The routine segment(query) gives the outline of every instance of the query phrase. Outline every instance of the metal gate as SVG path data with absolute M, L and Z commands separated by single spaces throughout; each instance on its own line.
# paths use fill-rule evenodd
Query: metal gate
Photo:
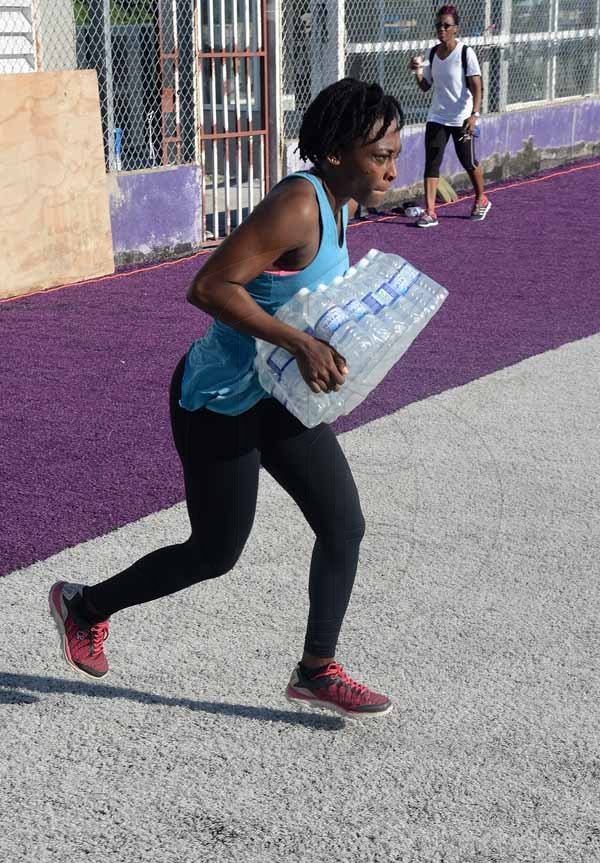
M 265 194 L 269 186 L 268 165 L 268 150 L 269 140 L 266 0 L 201 0 L 196 4 L 197 112 L 198 146 L 202 178 L 202 242 L 211 242 L 229 234 L 245 217 Z

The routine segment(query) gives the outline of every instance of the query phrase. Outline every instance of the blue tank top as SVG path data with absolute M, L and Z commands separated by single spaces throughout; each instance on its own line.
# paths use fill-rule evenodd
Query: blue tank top
M 254 368 L 256 350 L 255 339 L 215 319 L 204 337 L 193 342 L 187 353 L 181 391 L 180 405 L 190 411 L 205 407 L 218 413 L 233 415 L 241 414 L 268 395 L 261 386 Z M 329 284 L 334 277 L 345 273 L 349 265 L 346 237 L 348 214 L 347 205 L 342 208 L 342 244 L 339 243 L 339 233 L 330 203 L 320 181 L 310 173 L 298 172 L 280 182 L 285 182 L 292 177 L 302 177 L 314 186 L 319 207 L 321 235 L 319 248 L 313 261 L 301 271 L 283 275 L 265 272 L 246 285 L 246 289 L 261 308 L 272 315 L 302 287 L 314 291 L 322 283 Z

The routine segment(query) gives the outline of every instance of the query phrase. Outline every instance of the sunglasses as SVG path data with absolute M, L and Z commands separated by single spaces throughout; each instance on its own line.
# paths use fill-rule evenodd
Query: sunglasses
M 456 26 L 458 25 L 451 23 L 438 23 L 434 26 L 436 30 L 446 30 Z

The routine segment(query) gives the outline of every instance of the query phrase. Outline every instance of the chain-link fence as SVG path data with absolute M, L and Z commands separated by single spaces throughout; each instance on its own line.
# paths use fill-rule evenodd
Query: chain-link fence
M 429 0 L 374 0 L 373 4 L 358 0 L 283 0 L 283 82 L 284 134 L 287 139 L 296 138 L 303 112 L 320 89 L 343 75 L 380 83 L 384 89 L 399 98 L 409 123 L 425 122 L 430 99 L 418 89 L 408 67 L 410 58 L 416 54 L 427 55 L 428 49 L 436 43 L 434 27 L 435 13 L 442 3 Z M 488 112 L 502 111 L 514 106 L 600 92 L 600 0 L 466 0 L 458 4 L 460 13 L 460 38 L 475 49 L 481 66 L 484 84 L 483 111 Z
M 129 170 L 196 161 L 194 16 L 195 0 L 0 0 L 0 72 L 51 71 L 74 69 L 97 69 L 107 165 L 112 170 Z
M 260 3 L 255 0 L 0 0 L 0 72 L 95 68 L 98 72 L 107 167 L 111 170 L 130 170 L 214 160 L 215 143 L 207 156 L 199 142 L 199 131 L 228 134 L 245 110 L 257 128 L 263 80 L 258 57 L 248 55 L 260 47 Z M 304 110 L 321 88 L 345 75 L 378 82 L 401 100 L 408 124 L 425 121 L 430 97 L 420 92 L 408 68 L 409 58 L 435 44 L 434 19 L 440 0 L 281 0 L 281 102 L 284 139 L 295 139 Z M 477 51 L 484 80 L 484 111 L 495 112 L 519 105 L 600 93 L 600 0 L 465 0 L 460 6 L 460 37 Z M 222 158 L 213 174 L 226 172 L 227 159 Z M 234 81 L 242 82 L 238 94 Z
M 76 69 L 97 69 L 107 165 L 110 170 L 131 170 L 168 165 L 219 161 L 213 173 L 223 175 L 227 140 L 199 147 L 199 129 L 205 138 L 260 127 L 263 72 L 258 54 L 263 45 L 262 0 L 0 0 L 0 73 Z M 257 175 L 261 168 L 261 148 L 265 145 L 258 138 L 252 143 Z M 233 174 L 249 161 L 247 152 L 231 161 Z

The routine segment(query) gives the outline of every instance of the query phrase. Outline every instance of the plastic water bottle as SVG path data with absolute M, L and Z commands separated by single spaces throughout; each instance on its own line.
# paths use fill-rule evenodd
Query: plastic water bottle
M 365 257 L 383 278 L 388 277 L 384 288 L 386 293 L 392 294 L 392 299 L 385 310 L 391 319 L 395 337 L 408 335 L 410 344 L 437 310 L 447 295 L 447 291 L 400 256 L 393 254 L 382 253 L 373 249 Z
M 386 289 L 392 296 L 389 312 L 394 322 L 394 331 L 397 335 L 404 332 L 407 327 L 417 325 L 417 334 L 438 307 L 438 298 L 440 287 L 400 256 L 384 254 L 371 249 L 370 255 L 372 263 L 384 277 L 392 271 L 390 277 L 387 281 Z M 432 294 L 430 285 L 436 286 Z
M 329 421 L 338 416 L 343 409 L 343 403 L 337 393 L 313 393 L 301 373 L 295 357 L 285 349 L 257 339 L 257 359 L 256 366 L 259 380 L 263 389 L 278 400 L 294 415 L 310 428 L 322 422 Z M 277 311 L 276 317 L 286 323 L 316 337 L 316 332 L 308 323 L 308 305 L 312 295 L 308 288 L 303 288 Z
M 360 323 L 360 327 L 371 339 L 374 344 L 383 344 L 389 340 L 391 333 L 390 328 L 381 320 L 376 317 L 365 303 L 354 295 L 355 286 L 362 275 L 357 267 L 350 267 L 344 277 L 336 277 L 333 281 L 329 292 L 345 310 L 352 315 L 355 321 Z M 362 293 L 359 287 L 356 292 Z
M 313 326 L 316 337 L 327 342 L 346 358 L 349 364 L 363 361 L 373 350 L 374 344 L 372 339 L 360 321 L 355 320 L 354 314 L 336 302 L 335 292 L 330 294 L 327 286 L 321 284 L 308 300 L 309 318 L 314 322 Z
M 257 339 L 257 354 L 262 360 L 258 367 L 259 375 L 263 388 L 268 389 L 260 377 L 261 370 L 265 378 L 265 367 L 270 371 L 275 383 L 279 383 L 284 373 L 291 363 L 295 363 L 294 357 L 285 349 Z M 278 310 L 275 316 L 284 322 L 298 329 L 312 333 L 307 321 L 306 312 L 307 301 L 310 294 L 309 289 L 303 288 Z
M 329 287 L 322 285 L 313 293 L 304 288 L 278 310 L 277 317 L 289 324 L 327 342 L 346 358 L 349 372 L 338 392 L 314 393 L 303 378 L 295 358 L 283 349 L 257 340 L 256 367 L 261 385 L 309 428 L 321 422 L 330 422 L 360 404 L 404 353 L 446 298 L 447 291 L 400 256 L 371 250 L 356 266 L 349 269 L 345 277 L 336 277 Z
M 381 314 L 395 338 L 402 336 L 414 323 L 420 314 L 411 299 L 406 296 L 411 279 L 411 271 L 416 278 L 418 272 L 400 256 L 394 255 L 387 255 L 371 250 L 364 260 L 369 260 L 370 266 L 375 279 L 379 284 L 379 289 L 372 293 L 373 297 L 371 304 L 381 304 Z
M 263 388 L 286 406 L 293 414 L 299 409 L 297 394 L 300 389 L 298 377 L 304 383 L 296 361 L 292 354 L 285 349 L 257 339 L 257 359 L 256 366 L 260 383 Z M 276 317 L 284 322 L 301 330 L 310 332 L 310 328 L 307 324 L 305 312 L 307 298 L 310 293 L 307 289 L 301 289 L 285 304 L 276 312 Z M 313 419 L 304 405 L 306 417 Z

